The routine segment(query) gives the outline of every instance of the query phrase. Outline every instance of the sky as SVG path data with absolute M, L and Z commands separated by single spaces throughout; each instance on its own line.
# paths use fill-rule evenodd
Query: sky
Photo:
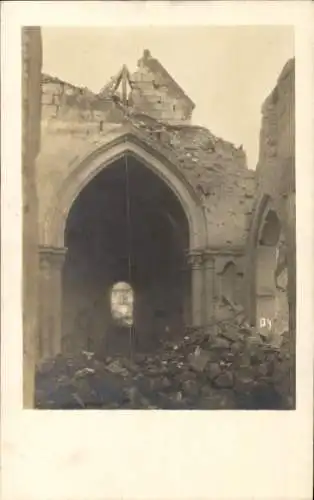
M 215 135 L 233 143 L 238 147 L 242 144 L 247 156 L 248 168 L 255 169 L 258 158 L 262 103 L 274 87 L 277 79 L 284 65 L 294 54 L 294 41 L 293 28 L 286 26 L 236 26 L 154 27 L 90 27 L 42 27 L 43 47 L 43 71 L 75 85 L 87 87 L 97 93 L 119 70 L 123 64 L 127 65 L 130 71 L 135 70 L 138 60 L 142 55 L 144 49 L 149 49 L 153 57 L 157 58 L 194 102 L 196 106 L 193 113 L 192 124 L 206 127 Z

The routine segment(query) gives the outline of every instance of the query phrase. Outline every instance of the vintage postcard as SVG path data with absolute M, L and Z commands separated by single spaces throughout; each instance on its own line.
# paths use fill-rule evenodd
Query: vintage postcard
M 311 46 L 313 11 L 309 2 L 228 2 L 174 5 L 153 2 L 106 5 L 95 2 L 34 3 L 17 10 L 18 1 L 4 9 L 4 52 L 3 147 L 2 248 L 4 252 L 2 303 L 2 339 L 3 479 L 5 500 L 138 498 L 305 500 L 311 498 L 313 283 L 313 170 L 313 70 Z

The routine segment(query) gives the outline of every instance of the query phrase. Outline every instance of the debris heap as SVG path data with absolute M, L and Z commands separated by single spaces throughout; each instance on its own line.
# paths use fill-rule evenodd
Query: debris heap
M 258 333 L 237 319 L 233 319 L 209 329 L 188 329 L 180 342 L 165 342 L 162 347 L 152 354 L 135 353 L 132 357 L 118 356 L 99 361 L 93 353 L 82 351 L 79 356 L 61 356 L 47 360 L 38 367 L 36 377 L 36 407 L 46 409 L 287 409 L 293 406 L 290 396 L 290 377 L 292 369 L 288 333 L 283 335 L 281 346 L 273 347 Z

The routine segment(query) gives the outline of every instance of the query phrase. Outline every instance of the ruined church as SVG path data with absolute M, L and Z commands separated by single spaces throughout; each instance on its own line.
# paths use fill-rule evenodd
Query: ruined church
M 294 60 L 288 61 L 262 107 L 259 160 L 255 171 L 248 169 L 244 150 L 193 123 L 194 102 L 171 76 L 171 68 L 166 68 L 146 49 L 132 74 L 125 65 L 97 94 L 41 72 L 41 52 L 30 36 L 25 38 L 24 79 L 24 127 L 28 119 L 27 132 L 24 136 L 24 194 L 33 200 L 24 215 L 24 294 L 25 384 L 31 387 L 31 364 L 59 353 L 85 349 L 101 356 L 134 350 L 152 351 L 157 342 L 182 336 L 187 326 L 210 328 L 236 310 L 266 335 L 280 336 L 286 330 L 295 331 L 295 208 L 294 151 Z M 32 50 L 38 53 L 35 62 L 26 56 Z

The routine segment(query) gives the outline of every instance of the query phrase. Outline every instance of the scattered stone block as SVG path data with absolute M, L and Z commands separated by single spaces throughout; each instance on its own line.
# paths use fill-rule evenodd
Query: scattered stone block
M 194 353 L 189 355 L 189 362 L 192 368 L 197 371 L 200 372 L 204 371 L 205 368 L 210 359 L 210 353 L 198 347 L 197 347 Z

